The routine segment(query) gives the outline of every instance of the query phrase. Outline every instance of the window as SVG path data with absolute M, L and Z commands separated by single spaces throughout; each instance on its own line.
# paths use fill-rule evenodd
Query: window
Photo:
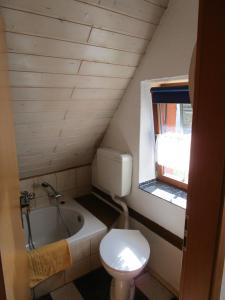
M 183 189 L 187 189 L 189 168 L 192 120 L 192 107 L 190 103 L 188 89 L 187 85 L 181 85 L 177 86 L 164 86 L 156 87 L 151 89 L 153 104 L 154 123 L 155 127 L 156 141 L 156 164 L 157 176 L 159 180 L 176 186 Z

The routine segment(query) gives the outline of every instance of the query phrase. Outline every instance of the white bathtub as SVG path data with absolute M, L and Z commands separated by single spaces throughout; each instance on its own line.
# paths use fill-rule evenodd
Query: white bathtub
M 66 239 L 69 245 L 72 262 L 76 261 L 77 244 L 81 242 L 91 238 L 96 235 L 103 234 L 107 232 L 107 227 L 100 221 L 88 211 L 74 200 L 68 197 L 64 197 L 63 200 L 67 203 L 63 204 L 60 204 L 60 208 L 64 221 L 69 229 L 70 235 L 69 236 L 65 226 L 62 221 L 62 219 L 59 214 L 56 206 L 49 206 L 41 208 L 32 209 L 29 215 L 30 219 L 32 237 L 35 248 L 63 239 Z M 26 248 L 29 249 L 28 242 L 28 229 L 25 216 L 23 216 L 24 223 L 24 227 L 26 239 Z

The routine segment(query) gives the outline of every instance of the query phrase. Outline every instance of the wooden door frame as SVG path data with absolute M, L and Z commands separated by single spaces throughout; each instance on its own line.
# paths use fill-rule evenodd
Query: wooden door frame
M 221 283 L 222 283 L 224 268 L 225 248 L 225 204 L 221 210 L 221 217 L 220 230 L 218 240 L 218 247 L 216 257 L 215 259 L 214 272 L 213 280 L 211 290 L 211 299 L 214 300 L 220 299 Z M 225 196 L 224 198 L 224 205 L 225 203 Z M 224 185 L 224 191 L 225 189 L 225 183 Z
M 4 282 L 3 270 L 2 265 L 1 256 L 1 252 L 0 254 L 0 299 L 2 300 L 6 300 L 6 294 Z
M 225 37 L 225 1 L 221 0 L 212 1 L 210 0 L 200 0 L 199 11 L 198 33 L 196 63 L 194 100 L 193 111 L 193 122 L 191 156 L 189 180 L 188 193 L 188 199 L 186 215 L 186 249 L 184 252 L 180 294 L 180 300 L 218 300 L 220 295 L 220 290 L 223 271 L 223 265 L 225 254 L 225 226 L 224 187 L 225 178 L 224 174 L 225 160 L 225 94 L 224 90 L 225 72 Z

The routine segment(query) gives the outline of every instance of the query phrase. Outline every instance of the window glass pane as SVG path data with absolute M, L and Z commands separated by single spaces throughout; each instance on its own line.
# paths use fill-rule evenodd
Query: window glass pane
M 186 134 L 190 134 L 191 133 L 192 121 L 192 108 L 191 104 L 158 104 L 159 110 L 159 111 L 160 133 L 170 132 L 174 132 Z
M 188 177 L 190 154 L 191 135 L 192 121 L 192 108 L 191 104 L 158 104 L 159 121 L 160 133 L 157 138 L 157 161 L 161 167 L 162 175 L 186 183 L 188 182 Z

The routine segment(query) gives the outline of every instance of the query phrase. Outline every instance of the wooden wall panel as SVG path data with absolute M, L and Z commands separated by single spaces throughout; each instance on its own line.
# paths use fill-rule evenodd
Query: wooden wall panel
M 117 13 L 97 7 L 76 1 L 72 0 L 67 0 L 66 5 L 64 1 L 57 0 L 41 0 L 37 1 L 25 0 L 1 0 L 1 6 L 5 7 L 14 8 L 19 10 L 33 12 L 38 14 L 73 22 L 93 26 L 93 25 L 98 28 L 106 29 L 117 32 L 124 33 L 129 35 L 134 36 L 145 38 L 149 38 L 156 27 L 156 25 L 149 22 L 142 21 L 123 14 Z
M 23 87 L 57 87 L 68 88 L 72 87 L 77 88 L 93 88 L 126 89 L 127 85 L 128 85 L 129 79 L 117 78 L 103 77 L 89 76 L 73 75 L 57 74 L 39 73 L 25 72 L 9 71 L 12 86 Z
M 93 134 L 97 134 L 103 130 L 105 130 L 107 126 L 110 119 L 111 118 L 104 118 L 91 120 L 87 118 L 86 118 L 82 120 L 78 119 L 70 119 L 65 122 L 65 125 L 62 130 L 61 136 L 64 137 L 78 137 L 88 132 L 92 132 Z M 87 117 L 91 115 L 91 113 L 87 113 Z
M 145 0 L 125 0 L 121 1 L 109 0 L 100 0 L 102 1 L 94 0 L 79 0 L 84 3 L 94 4 L 100 7 L 106 8 L 116 12 L 122 13 L 126 15 L 132 16 L 135 18 L 156 24 L 158 24 L 159 20 L 163 13 L 164 9 L 160 6 L 156 6 L 150 2 L 146 2 Z
M 44 112 L 53 112 L 60 111 L 58 112 L 66 111 L 70 105 L 71 101 L 64 101 L 66 100 L 58 101 L 52 101 L 46 100 L 48 101 L 13 101 L 13 103 L 12 104 L 14 113 L 25 113 Z
M 25 87 L 16 88 L 18 87 L 14 87 L 12 88 L 11 89 L 12 99 L 13 101 L 22 100 L 27 100 L 25 101 L 33 100 L 37 101 L 46 100 L 61 100 L 70 99 L 71 96 L 73 92 L 73 88 L 44 88 L 36 87 L 38 88 L 33 87 L 29 88 L 30 87 L 23 88 Z
M 81 99 L 83 100 L 78 100 L 71 102 L 70 103 L 69 112 L 74 112 L 74 111 L 78 112 L 83 109 L 87 111 L 87 112 L 94 111 L 96 111 L 95 110 L 100 112 L 105 110 L 106 109 L 114 110 L 115 108 L 119 103 L 119 99 L 110 101 L 103 99 L 98 99 L 92 100 L 94 99 L 85 100 Z
M 41 139 L 35 138 L 30 140 L 30 143 L 27 143 L 25 146 L 25 141 L 22 139 L 17 140 L 17 154 L 19 158 L 19 162 L 21 157 L 22 158 L 28 157 L 29 160 L 30 155 L 35 155 L 41 153 L 48 154 L 46 155 L 53 153 L 55 148 L 55 144 L 57 143 L 58 139 L 58 137 L 52 138 L 54 137 L 41 137 Z
M 167 0 L 145 0 L 146 2 L 153 3 L 157 5 L 165 8 L 166 7 L 167 7 L 169 1 Z
M 123 34 L 119 34 L 114 32 L 104 30 L 96 28 L 92 28 L 88 41 L 88 43 L 99 46 L 104 47 L 112 48 L 113 49 L 124 50 L 128 52 L 144 53 L 142 52 L 144 52 L 149 41 L 148 39 L 144 39 L 136 37 L 128 36 Z
M 14 122 L 16 126 L 16 138 L 21 176 L 30 176 L 59 170 L 56 168 L 74 167 L 78 164 L 91 162 L 92 156 L 123 95 L 168 4 L 168 0 L 154 0 L 150 1 L 142 0 L 107 1 L 71 0 L 64 1 L 58 0 L 0 0 L 0 11 L 4 19 L 6 30 L 12 98 L 13 102 Z M 64 150 L 64 145 L 70 143 L 70 147 Z M 60 148 L 60 155 L 56 150 Z M 78 145 L 81 140 L 83 145 Z
M 83 43 L 89 43 L 100 46 L 132 52 L 142 53 L 148 42 L 148 39 L 121 34 L 84 25 L 69 22 L 47 17 L 28 13 L 15 10 L 2 8 L 1 11 L 6 21 L 6 30 L 9 32 L 19 33 L 62 40 Z
M 123 90 L 115 89 L 95 89 L 97 88 L 91 89 L 80 89 L 76 88 L 73 92 L 71 97 L 73 98 L 71 99 L 94 99 L 92 100 L 99 99 L 106 99 L 110 100 L 119 99 L 123 96 L 124 91 Z
M 61 129 L 63 125 L 62 122 L 50 122 L 48 123 L 36 123 L 27 125 L 17 125 L 15 129 L 16 131 L 16 139 L 19 140 L 23 141 L 25 145 L 24 145 L 26 148 L 26 143 L 28 143 L 32 142 L 32 139 L 38 139 L 43 138 L 56 137 L 60 135 Z
M 73 152 L 75 147 L 79 149 L 82 148 L 86 148 L 91 147 L 91 148 L 95 147 L 96 143 L 97 142 L 98 144 L 98 138 L 100 138 L 100 135 L 98 134 L 94 135 L 90 133 L 89 133 L 85 135 L 84 135 L 78 140 L 64 138 L 60 138 L 61 143 L 58 144 L 55 151 L 56 153 L 69 152 Z M 97 141 L 96 140 L 97 138 Z
M 15 125 L 22 124 L 45 123 L 52 122 L 56 122 L 61 121 L 64 119 L 64 115 L 65 115 L 64 111 L 54 112 L 50 111 L 52 112 L 26 112 L 18 113 L 14 114 L 14 121 Z
M 10 52 L 23 53 L 41 55 L 45 56 L 65 58 L 83 60 L 104 62 L 107 63 L 124 65 L 129 66 L 137 66 L 140 59 L 141 55 L 134 53 L 121 51 L 112 49 L 93 46 L 50 39 L 24 35 L 12 33 L 6 33 L 8 47 Z
M 85 43 L 88 39 L 90 33 L 91 27 L 89 26 L 67 22 L 52 18 L 47 17 L 9 9 L 2 8 L 1 12 L 5 20 L 6 31 L 31 35 L 40 36 L 58 39 L 68 41 L 80 42 Z
M 77 74 L 80 67 L 81 62 L 78 60 L 74 60 L 59 58 L 48 57 L 32 55 L 24 54 L 9 53 L 8 55 L 9 65 L 9 70 L 16 71 L 24 71 L 53 73 L 66 74 Z
M 102 76 L 112 77 L 123 78 L 131 78 L 133 75 L 136 68 L 134 67 L 123 66 L 108 64 L 92 62 L 83 61 L 80 67 L 79 74 L 83 75 Z

